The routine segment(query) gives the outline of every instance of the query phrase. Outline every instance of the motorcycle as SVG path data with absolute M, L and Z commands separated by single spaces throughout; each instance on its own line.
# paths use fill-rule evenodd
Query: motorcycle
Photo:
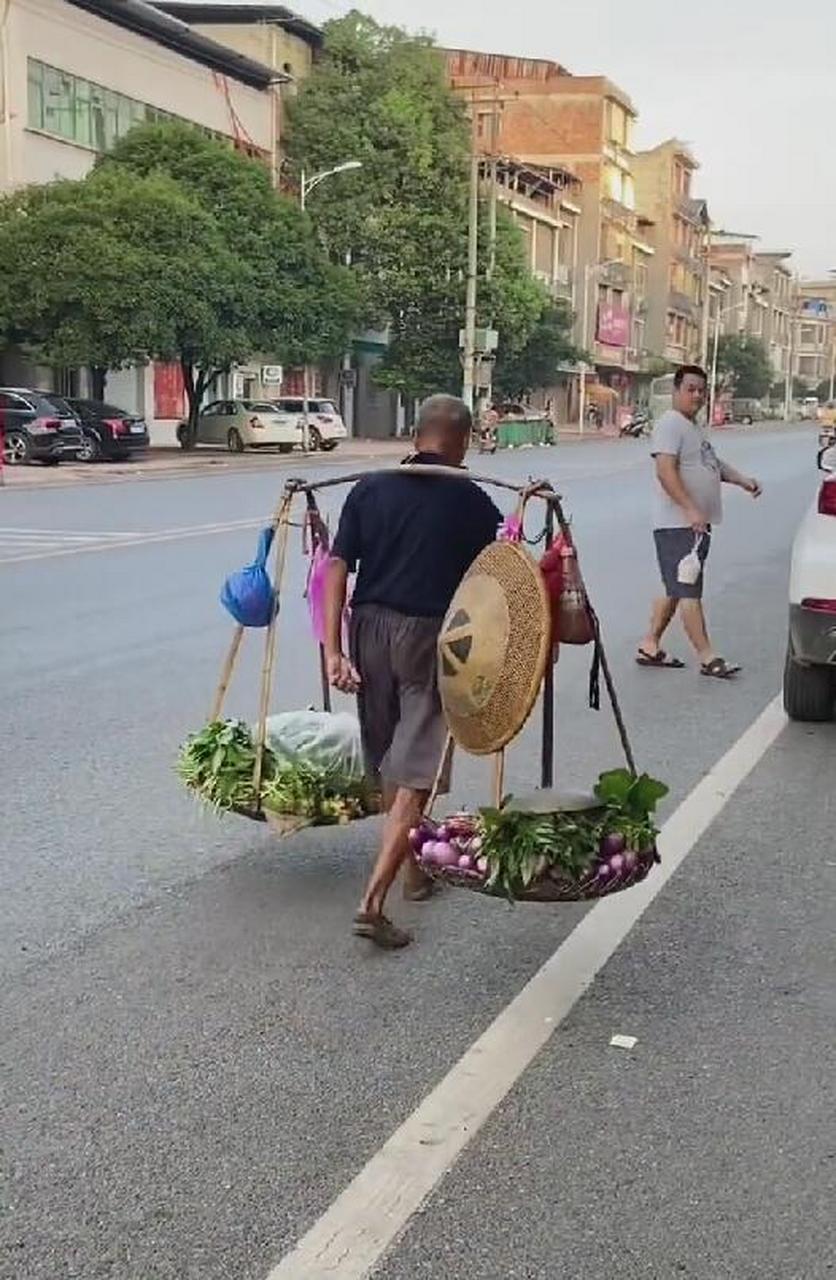
M 624 437 L 639 439 L 649 434 L 651 426 L 650 414 L 644 410 L 637 410 L 630 419 L 625 422 L 620 429 L 619 436 Z

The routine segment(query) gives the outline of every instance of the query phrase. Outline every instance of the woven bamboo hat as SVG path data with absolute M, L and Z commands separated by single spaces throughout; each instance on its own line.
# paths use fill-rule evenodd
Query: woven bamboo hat
M 530 714 L 542 683 L 551 642 L 551 621 L 545 585 L 540 570 L 526 550 L 511 542 L 494 542 L 477 557 L 458 588 L 442 625 L 439 638 L 439 690 L 450 733 L 459 746 L 476 755 L 498 752 L 520 732 Z

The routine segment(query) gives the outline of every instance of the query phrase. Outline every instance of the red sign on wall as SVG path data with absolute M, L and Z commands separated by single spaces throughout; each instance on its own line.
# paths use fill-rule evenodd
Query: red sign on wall
M 153 370 L 154 378 L 154 418 L 159 419 L 181 419 L 185 413 L 185 391 L 182 371 L 179 364 L 164 364 L 155 362 Z
M 597 341 L 607 345 L 617 347 L 625 347 L 629 346 L 630 324 L 630 313 L 628 308 L 613 304 L 601 304 L 598 309 L 597 334 Z

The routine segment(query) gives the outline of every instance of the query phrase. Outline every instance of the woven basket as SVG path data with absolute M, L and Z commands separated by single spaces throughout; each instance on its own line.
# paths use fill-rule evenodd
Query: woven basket
M 634 886 L 645 879 L 659 859 L 658 854 L 649 854 L 641 858 L 634 869 L 616 880 L 600 881 L 593 872 L 578 880 L 571 879 L 561 868 L 553 867 L 514 897 L 514 901 L 525 903 L 577 902 L 598 899 Z M 507 900 L 507 894 L 499 887 L 490 887 L 479 874 L 454 868 L 429 866 L 415 858 L 425 873 L 438 882 L 467 889 L 484 895 Z

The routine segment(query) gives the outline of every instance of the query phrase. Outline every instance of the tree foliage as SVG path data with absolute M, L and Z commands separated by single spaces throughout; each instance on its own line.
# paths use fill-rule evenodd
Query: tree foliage
M 0 260 L 11 265 L 0 281 L 0 324 L 7 340 L 33 342 L 51 363 L 109 368 L 156 359 L 180 362 L 184 375 L 193 432 L 203 392 L 220 373 L 260 352 L 291 363 L 315 360 L 341 351 L 356 316 L 350 275 L 327 260 L 307 220 L 295 203 L 274 193 L 265 167 L 186 126 L 176 123 L 135 128 L 84 180 L 28 189 L 0 203 Z
M 311 191 L 308 208 L 325 244 L 340 262 L 350 254 L 367 326 L 387 330 L 390 342 L 376 377 L 382 384 L 413 398 L 435 390 L 458 391 L 462 377 L 458 338 L 463 322 L 467 251 L 469 127 L 463 106 L 447 85 L 442 57 L 428 38 L 412 36 L 355 12 L 326 24 L 323 56 L 290 105 L 285 141 L 292 172 L 312 175 L 355 159 L 363 169 L 334 176 Z M 488 236 L 484 218 L 480 233 L 479 324 L 495 327 L 509 356 L 523 347 L 550 299 L 528 273 L 518 230 L 502 213 L 498 221 L 496 268 L 491 283 L 485 281 Z
M 494 370 L 494 387 L 509 399 L 522 399 L 537 389 L 553 386 L 557 382 L 560 366 L 577 361 L 578 354 L 571 340 L 572 317 L 566 305 L 551 305 L 544 309 L 524 345 L 516 353 L 502 352 Z
M 734 393 L 737 397 L 759 399 L 767 394 L 773 381 L 774 375 L 769 355 L 764 343 L 758 338 L 746 335 L 723 335 L 720 339 L 718 350 L 718 370 L 729 378 L 733 384 Z

